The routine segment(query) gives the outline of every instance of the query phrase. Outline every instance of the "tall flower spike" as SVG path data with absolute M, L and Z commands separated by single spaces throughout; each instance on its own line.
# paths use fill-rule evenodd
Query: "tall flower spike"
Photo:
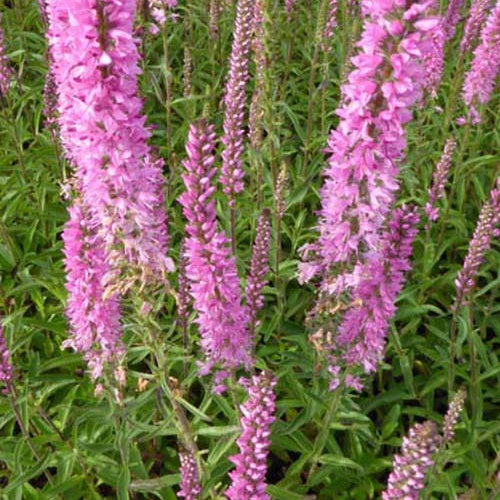
M 66 278 L 66 287 L 69 293 L 66 312 L 70 325 L 71 338 L 63 342 L 63 347 L 69 347 L 83 354 L 90 371 L 91 378 L 95 380 L 102 376 L 106 364 L 116 367 L 124 353 L 124 348 L 121 340 L 122 330 L 120 322 L 120 307 L 116 295 L 105 298 L 103 280 L 108 271 L 108 265 L 105 258 L 106 254 L 103 242 L 88 216 L 88 212 L 80 199 L 76 198 L 69 210 L 70 216 L 62 235 L 64 246 Z
M 437 220 L 439 215 L 439 211 L 436 202 L 440 199 L 444 197 L 445 191 L 445 186 L 450 168 L 452 163 L 453 155 L 456 148 L 456 141 L 452 136 L 446 140 L 442 156 L 433 173 L 432 183 L 430 188 L 428 191 L 428 201 L 425 206 L 425 212 L 429 220 L 433 222 Z
M 250 339 L 246 326 L 248 318 L 245 308 L 241 305 L 240 286 L 235 260 L 231 255 L 227 237 L 217 229 L 217 222 L 213 195 L 216 189 L 211 183 L 218 170 L 213 166 L 215 159 L 213 152 L 215 145 L 214 127 L 201 120 L 196 126 L 191 124 L 186 147 L 188 159 L 183 161 L 186 172 L 182 177 L 187 190 L 178 198 L 187 221 L 185 247 L 184 253 L 187 259 L 186 275 L 190 283 L 190 293 L 194 300 L 194 308 L 198 314 L 197 320 L 201 336 L 201 346 L 206 358 L 200 369 L 202 374 L 206 374 L 216 365 L 223 370 L 216 375 L 216 385 L 220 382 L 232 371 L 243 364 L 247 367 L 251 366 L 250 347 Z M 223 390 L 223 385 L 217 385 L 215 391 Z
M 455 434 L 455 428 L 461 411 L 463 410 L 466 396 L 466 392 L 464 388 L 461 388 L 455 395 L 450 403 L 448 410 L 444 418 L 443 429 L 443 433 L 442 442 L 447 443 L 451 442 L 454 438 Z
M 375 371 L 378 363 L 383 357 L 385 342 L 390 322 L 396 310 L 395 301 L 404 284 L 406 271 L 410 269 L 410 259 L 413 241 L 417 233 L 416 225 L 419 219 L 415 207 L 403 207 L 395 210 L 383 236 L 381 249 L 367 254 L 365 262 L 357 264 L 349 277 L 345 276 L 343 292 L 351 290 L 352 301 L 345 313 L 331 342 L 332 357 L 329 371 L 332 376 L 331 390 L 338 386 L 340 368 L 345 364 L 351 367 L 361 367 L 366 374 Z M 362 387 L 359 377 L 350 376 L 345 384 L 359 391 Z
M 367 0 L 362 2 L 362 13 L 366 17 L 363 33 L 358 44 L 359 54 L 351 59 L 354 68 L 342 88 L 341 105 L 337 111 L 340 118 L 339 126 L 330 133 L 327 150 L 330 154 L 327 167 L 324 173 L 325 181 L 321 191 L 321 206 L 319 222 L 319 241 L 304 248 L 304 254 L 314 255 L 312 262 L 305 262 L 298 271 L 303 282 L 318 273 L 326 275 L 336 263 L 348 263 L 364 252 L 378 248 L 383 227 L 392 206 L 398 186 L 398 163 L 403 159 L 406 137 L 403 125 L 412 119 L 412 106 L 420 101 L 427 82 L 426 60 L 435 50 L 433 39 L 441 27 L 440 17 L 430 15 L 434 5 L 432 1 L 415 2 L 405 11 L 400 1 L 374 2 Z
M 438 438 L 436 426 L 433 422 L 427 421 L 421 424 L 417 424 L 410 429 L 409 436 L 403 439 L 402 454 L 394 456 L 393 469 L 389 477 L 387 489 L 382 494 L 383 500 L 391 500 L 395 499 L 408 500 L 418 500 L 420 497 L 420 493 L 424 486 L 425 475 L 428 469 L 433 465 L 432 456 L 438 444 Z
M 333 35 L 337 26 L 337 20 L 338 0 L 329 0 L 328 10 L 327 13 L 323 33 L 322 44 L 322 48 L 323 52 L 328 53 Z
M 180 473 L 181 477 L 180 490 L 177 495 L 178 498 L 182 498 L 185 500 L 198 500 L 202 489 L 200 483 L 197 463 L 195 458 L 189 451 L 183 451 L 179 453 L 180 465 Z
M 1 25 L 2 21 L 2 15 L 0 12 L 0 98 L 6 96 L 10 88 L 11 80 L 13 73 L 9 60 L 6 54 L 4 35 L 4 33 Z
M 256 326 L 257 314 L 264 304 L 264 299 L 262 291 L 267 282 L 266 277 L 269 270 L 269 250 L 271 234 L 271 229 L 269 220 L 270 214 L 269 210 L 264 210 L 258 221 L 250 268 L 247 280 L 246 292 L 248 315 L 248 326 L 250 333 L 254 332 Z
M 499 71 L 500 63 L 500 0 L 497 0 L 497 3 L 491 12 L 481 32 L 480 43 L 475 49 L 471 67 L 465 78 L 463 86 L 463 96 L 465 104 L 468 106 L 468 112 L 472 122 L 477 124 L 480 120 L 480 115 L 477 106 L 487 104 L 494 88 L 497 75 Z
M 458 24 L 460 20 L 460 11 L 462 7 L 463 0 L 450 0 L 445 18 L 444 17 L 443 27 L 446 39 L 447 40 L 451 39 L 454 35 Z
M 264 0 L 256 0 L 254 7 L 254 29 L 252 41 L 252 46 L 254 58 L 256 75 L 255 76 L 255 83 L 250 105 L 248 126 L 249 130 L 248 134 L 251 146 L 256 151 L 261 149 L 263 137 L 262 132 L 262 124 L 264 113 L 262 102 L 264 91 L 264 75 L 267 64 L 267 59 L 265 51 L 265 39 L 266 35 L 264 14 L 265 4 Z
M 487 15 L 491 0 L 473 0 L 466 22 L 460 46 L 462 54 L 464 55 L 470 50 L 474 48 Z
M 0 323 L 0 383 L 3 383 L 5 386 L 2 392 L 5 394 L 9 394 L 13 379 L 13 368 L 10 359 L 10 354 L 2 325 Z
M 229 71 L 225 87 L 224 100 L 224 116 L 223 127 L 224 133 L 221 140 L 224 146 L 222 154 L 222 166 L 220 180 L 223 186 L 224 192 L 228 197 L 230 206 L 234 206 L 235 200 L 235 194 L 241 192 L 244 186 L 243 181 L 244 174 L 242 164 L 244 134 L 244 125 L 245 103 L 246 99 L 245 90 L 249 76 L 248 67 L 252 37 L 254 12 L 254 0 L 237 0 L 236 14 L 233 43 L 229 63 Z
M 147 143 L 150 133 L 142 113 L 142 101 L 138 96 L 137 77 L 140 71 L 138 65 L 139 56 L 133 30 L 136 0 L 74 0 L 67 2 L 47 0 L 50 29 L 48 33 L 52 62 L 52 71 L 58 88 L 59 118 L 61 138 L 67 155 L 74 165 L 84 204 L 94 227 L 103 241 L 110 267 L 108 279 L 111 288 L 140 278 L 141 282 L 163 280 L 166 271 L 171 269 L 171 262 L 166 256 L 168 240 L 163 195 L 162 161 L 153 159 Z M 134 274 L 128 280 L 118 276 L 123 269 Z
M 240 453 L 229 458 L 236 465 L 236 469 L 229 473 L 231 484 L 226 493 L 228 500 L 269 500 L 270 496 L 266 492 L 265 478 L 267 469 L 266 461 L 270 444 L 270 427 L 275 419 L 275 399 L 274 388 L 276 384 L 276 379 L 270 372 L 264 371 L 257 376 L 241 381 L 248 391 L 248 400 L 240 406 L 241 418 L 240 424 L 241 428 L 241 434 L 237 441 Z
M 462 268 L 459 273 L 455 283 L 457 290 L 457 295 L 452 309 L 455 311 L 463 305 L 468 305 L 470 298 L 476 283 L 477 274 L 480 266 L 484 260 L 484 256 L 491 246 L 491 239 L 494 232 L 495 226 L 498 222 L 498 212 L 500 209 L 500 188 L 493 189 L 489 200 L 485 202 L 481 209 L 476 227 L 469 245 L 468 251 Z

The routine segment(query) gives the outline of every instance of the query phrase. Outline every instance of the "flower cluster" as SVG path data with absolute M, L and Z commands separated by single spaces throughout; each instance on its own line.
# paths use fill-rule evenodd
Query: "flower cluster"
M 473 49 L 477 41 L 488 12 L 491 0 L 473 0 L 466 22 L 460 46 L 461 52 L 465 55 L 469 50 Z
M 77 198 L 69 209 L 70 216 L 62 235 L 64 246 L 66 277 L 66 287 L 69 293 L 66 313 L 69 320 L 71 338 L 63 342 L 63 347 L 70 347 L 83 354 L 89 368 L 91 377 L 95 380 L 101 376 L 106 362 L 117 366 L 125 350 L 121 341 L 122 330 L 120 322 L 121 316 L 119 302 L 116 294 L 106 297 L 101 277 L 108 272 L 104 243 L 95 228 L 82 201 Z
M 457 290 L 457 294 L 454 305 L 452 307 L 454 311 L 463 305 L 467 305 L 470 299 L 470 295 L 475 287 L 477 273 L 486 253 L 490 247 L 495 228 L 499 221 L 500 199 L 500 187 L 493 189 L 489 200 L 485 202 L 481 209 L 476 227 L 469 245 L 468 251 L 462 268 L 459 273 L 455 283 Z
M 252 364 L 249 353 L 250 341 L 247 329 L 248 314 L 241 303 L 240 285 L 234 257 L 232 257 L 227 238 L 223 232 L 218 231 L 213 195 L 215 191 L 212 180 L 218 170 L 213 166 L 215 159 L 213 152 L 215 145 L 214 127 L 201 120 L 197 125 L 191 125 L 186 148 L 189 159 L 182 161 L 187 172 L 182 176 L 186 189 L 179 198 L 187 221 L 185 247 L 184 252 L 187 259 L 186 275 L 190 283 L 190 291 L 198 316 L 197 320 L 201 336 L 201 346 L 207 358 L 201 368 L 201 373 L 206 375 L 216 364 L 223 369 L 216 378 L 216 382 L 221 382 L 227 374 L 227 370 L 233 370 L 242 364 L 248 367 Z M 215 390 L 223 390 L 222 385 Z
M 250 0 L 237 0 L 236 14 L 233 43 L 229 63 L 229 72 L 226 83 L 224 95 L 224 116 L 223 127 L 224 133 L 221 140 L 224 146 L 222 154 L 222 165 L 220 181 L 224 188 L 224 192 L 228 195 L 230 207 L 235 204 L 235 194 L 243 190 L 243 178 L 244 174 L 242 166 L 243 144 L 245 132 L 244 127 L 245 88 L 249 77 L 248 67 L 254 21 L 254 2 Z
M 439 213 L 436 203 L 439 199 L 443 198 L 445 186 L 448 175 L 452 162 L 453 154 L 456 148 L 456 140 L 452 137 L 446 141 L 442 156 L 433 173 L 432 184 L 428 192 L 428 201 L 425 206 L 425 212 L 430 221 L 435 221 L 438 219 Z
M 10 390 L 10 385 L 12 384 L 13 376 L 13 368 L 10 359 L 10 353 L 4 333 L 2 325 L 0 323 L 0 382 L 6 385 L 2 392 L 6 395 Z
M 168 240 L 163 195 L 162 161 L 153 159 L 147 140 L 150 134 L 142 110 L 142 102 L 137 93 L 138 52 L 132 33 L 136 0 L 76 0 L 69 2 L 48 0 L 50 56 L 58 93 L 60 135 L 67 155 L 74 167 L 82 199 L 94 227 L 103 241 L 110 267 L 109 284 L 117 286 L 119 271 L 126 265 L 144 280 L 162 279 L 172 264 L 166 257 Z
M 366 17 L 363 33 L 359 42 L 360 53 L 351 59 L 354 68 L 342 88 L 342 105 L 336 112 L 340 117 L 339 126 L 330 133 L 327 150 L 330 154 L 327 167 L 324 173 L 325 181 L 321 191 L 321 204 L 318 243 L 304 248 L 304 257 L 314 253 L 315 260 L 303 263 L 298 272 L 304 282 L 319 272 L 327 273 L 334 264 L 349 261 L 365 251 L 376 249 L 379 245 L 381 231 L 398 189 L 398 162 L 402 159 L 406 141 L 403 125 L 411 120 L 411 108 L 422 98 L 422 91 L 426 84 L 427 71 L 424 62 L 436 49 L 433 40 L 441 26 L 440 18 L 429 13 L 434 7 L 434 1 L 415 2 L 406 10 L 404 1 L 371 2 L 367 0 L 362 3 L 362 12 Z
M 11 84 L 11 79 L 13 74 L 9 59 L 6 54 L 5 43 L 4 38 L 4 34 L 3 30 L 1 26 L 2 20 L 2 16 L 0 13 L 0 98 L 6 96 Z
M 417 424 L 410 429 L 409 436 L 403 439 L 402 450 L 402 454 L 394 456 L 393 469 L 389 477 L 387 489 L 382 494 L 383 500 L 391 500 L 395 499 L 408 500 L 418 500 L 420 493 L 424 486 L 424 482 L 426 471 L 433 465 L 432 456 L 437 446 L 439 439 L 436 428 L 436 426 L 433 422 L 427 421 L 421 424 Z
M 248 391 L 248 400 L 240 407 L 241 415 L 241 434 L 237 441 L 240 453 L 229 458 L 236 466 L 235 470 L 230 472 L 231 484 L 226 493 L 228 500 L 269 500 L 270 496 L 266 492 L 266 484 L 265 479 L 267 468 L 266 461 L 270 444 L 271 425 L 275 419 L 275 399 L 274 388 L 276 384 L 276 379 L 270 372 L 264 371 L 258 375 L 241 381 Z
M 177 496 L 186 500 L 196 500 L 198 499 L 202 489 L 200 483 L 197 463 L 195 457 L 188 451 L 179 452 L 181 481 L 180 490 L 177 495 Z
M 339 351 L 342 359 L 331 358 L 330 372 L 333 376 L 331 389 L 339 383 L 335 376 L 338 371 L 338 366 L 344 363 L 348 366 L 362 366 L 366 374 L 376 370 L 377 364 L 383 356 L 389 323 L 396 310 L 395 301 L 404 284 L 406 271 L 411 268 L 410 263 L 413 241 L 417 233 L 416 225 L 419 219 L 415 207 L 403 207 L 395 210 L 383 236 L 380 250 L 369 253 L 365 261 L 355 266 L 352 276 L 344 277 L 344 285 L 351 288 L 352 302 L 346 311 L 335 336 L 332 340 L 333 352 Z M 359 380 L 353 378 L 348 385 L 356 389 L 360 388 Z
M 447 443 L 451 442 L 454 438 L 455 434 L 455 428 L 461 411 L 463 410 L 466 396 L 466 392 L 464 388 L 461 388 L 454 396 L 450 404 L 447 412 L 444 418 L 442 442 Z
M 463 86 L 463 96 L 465 104 L 468 106 L 468 112 L 472 122 L 477 124 L 480 120 L 480 116 L 476 106 L 480 104 L 486 104 L 489 100 L 495 85 L 496 78 L 500 67 L 500 1 L 497 1 L 496 5 L 491 12 L 481 32 L 480 42 L 475 50 L 471 68 L 465 78 Z
M 246 292 L 249 330 L 251 331 L 255 330 L 257 314 L 264 304 L 264 298 L 262 294 L 262 290 L 267 282 L 266 278 L 269 268 L 268 262 L 271 231 L 269 220 L 270 213 L 267 209 L 260 217 L 257 226 L 255 241 L 253 247 L 251 262 L 247 280 Z

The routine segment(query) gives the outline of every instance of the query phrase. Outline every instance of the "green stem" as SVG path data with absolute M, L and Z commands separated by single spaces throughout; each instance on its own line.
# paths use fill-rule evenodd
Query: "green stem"
M 22 434 L 26 441 L 33 455 L 38 462 L 41 462 L 42 460 L 32 440 L 31 436 L 25 426 L 18 408 L 16 403 L 18 396 L 15 388 L 12 383 L 8 383 L 7 388 L 9 395 L 8 399 L 17 422 Z M 43 473 L 49 483 L 53 485 L 53 478 L 50 472 L 46 468 Z
M 311 465 L 308 475 L 308 481 L 310 480 L 317 468 L 319 460 L 327 441 L 330 430 L 330 426 L 337 409 L 343 386 L 343 379 L 340 383 L 339 387 L 335 390 L 331 396 L 331 400 L 326 413 L 325 413 L 320 430 L 314 442 L 312 454 L 310 459 Z

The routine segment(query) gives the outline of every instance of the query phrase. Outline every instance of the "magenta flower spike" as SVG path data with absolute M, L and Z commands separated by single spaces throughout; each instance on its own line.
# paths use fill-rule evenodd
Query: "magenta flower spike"
M 456 140 L 452 137 L 446 140 L 442 156 L 434 171 L 431 186 L 428 192 L 428 201 L 425 206 L 425 212 L 430 222 L 435 222 L 438 218 L 439 214 L 439 210 L 435 203 L 439 200 L 443 198 L 445 194 L 445 187 L 448 175 L 452 164 L 453 154 L 456 148 Z
M 215 131 L 213 125 L 209 125 L 204 121 L 200 121 L 196 126 L 191 124 L 186 147 L 188 158 L 182 162 L 187 172 L 182 176 L 186 189 L 179 198 L 187 223 L 184 253 L 187 259 L 186 276 L 190 283 L 190 292 L 194 302 L 194 308 L 198 314 L 197 320 L 201 336 L 201 346 L 206 358 L 199 372 L 206 374 L 216 366 L 222 370 L 215 376 L 216 392 L 225 388 L 220 384 L 230 373 L 243 364 L 247 368 L 251 366 L 250 348 L 251 344 L 247 328 L 248 316 L 247 312 L 241 303 L 240 285 L 235 260 L 231 255 L 228 238 L 218 230 L 213 195 L 216 189 L 212 182 L 217 170 L 214 166 Z
M 248 314 L 249 318 L 248 323 L 250 332 L 254 332 L 257 321 L 257 314 L 264 304 L 264 298 L 262 294 L 262 290 L 267 283 L 266 276 L 269 270 L 269 253 L 271 234 L 271 228 L 269 220 L 270 212 L 267 210 L 260 216 L 257 227 L 255 241 L 253 247 L 251 262 L 247 280 L 246 293 Z
M 468 114 L 474 124 L 480 122 L 480 116 L 477 106 L 487 104 L 493 91 L 500 66 L 500 1 L 498 1 L 490 14 L 481 32 L 480 41 L 479 45 L 475 49 L 471 67 L 465 78 L 463 86 L 463 99 L 468 108 Z
M 2 389 L 3 394 L 9 394 L 13 380 L 13 369 L 10 358 L 10 354 L 2 325 L 0 323 L 0 383 L 3 383 L 5 386 L 3 390 Z
M 460 388 L 454 396 L 449 405 L 448 410 L 444 418 L 443 426 L 443 430 L 442 443 L 448 443 L 453 441 L 455 434 L 455 430 L 460 414 L 464 407 L 466 396 L 466 392 L 464 388 Z
M 436 449 L 439 439 L 436 428 L 436 426 L 433 422 L 427 421 L 421 424 L 417 424 L 410 429 L 408 437 L 403 438 L 402 452 L 394 457 L 393 466 L 393 470 L 389 476 L 387 488 L 382 494 L 382 500 L 418 500 L 420 497 L 420 493 L 424 487 L 424 481 L 426 472 L 433 464 L 432 456 Z
M 341 105 L 337 112 L 340 118 L 339 126 L 330 133 L 327 150 L 329 154 L 328 165 L 324 172 L 325 181 L 321 191 L 321 209 L 319 213 L 319 241 L 302 249 L 305 255 L 314 255 L 311 261 L 303 264 L 299 270 L 299 278 L 304 282 L 318 274 L 327 274 L 335 264 L 350 262 L 365 252 L 376 250 L 379 246 L 383 228 L 399 187 L 397 177 L 406 144 L 404 125 L 412 119 L 412 106 L 421 101 L 423 90 L 428 84 L 428 62 L 436 50 L 434 40 L 441 32 L 441 19 L 431 14 L 435 6 L 433 1 L 415 2 L 405 11 L 405 3 L 397 0 L 373 2 L 367 0 L 362 3 L 362 13 L 366 17 L 361 38 L 358 43 L 359 53 L 350 60 L 354 67 L 341 89 Z
M 226 492 L 226 497 L 230 500 L 270 500 L 270 496 L 266 492 L 266 484 L 265 479 L 267 468 L 266 462 L 270 445 L 271 425 L 275 420 L 275 399 L 274 388 L 277 382 L 272 373 L 265 371 L 249 379 L 244 379 L 240 382 L 248 390 L 248 400 L 240 406 L 241 418 L 240 422 L 241 434 L 237 441 L 239 453 L 229 458 L 237 467 L 229 473 L 231 480 L 230 486 Z
M 50 27 L 48 31 L 53 76 L 57 85 L 60 133 L 67 157 L 75 167 L 75 173 L 83 201 L 94 228 L 103 242 L 109 267 L 108 286 L 118 286 L 118 277 L 123 268 L 139 276 L 142 282 L 163 279 L 166 271 L 171 269 L 171 262 L 166 256 L 168 238 L 163 197 L 162 161 L 153 159 L 147 140 L 150 135 L 142 110 L 142 101 L 138 96 L 137 77 L 139 73 L 137 44 L 133 36 L 133 25 L 136 0 L 75 0 L 69 1 L 47 0 Z
M 91 377 L 94 381 L 101 377 L 106 366 L 118 367 L 125 350 L 121 340 L 122 332 L 120 320 L 121 315 L 118 297 L 115 294 L 105 298 L 105 287 L 103 280 L 108 272 L 109 265 L 106 261 L 104 243 L 93 225 L 93 221 L 87 215 L 87 211 L 81 200 L 77 198 L 69 209 L 70 216 L 62 235 L 64 246 L 66 278 L 66 287 L 69 293 L 66 312 L 70 326 L 70 339 L 63 341 L 63 347 L 72 349 L 83 354 L 84 358 L 88 365 Z
M 322 50 L 328 53 L 331 40 L 333 37 L 337 23 L 338 0 L 330 0 L 329 2 L 325 25 L 324 27 L 322 39 Z
M 13 72 L 11 67 L 10 62 L 6 54 L 5 42 L 4 38 L 4 34 L 3 30 L 1 26 L 2 20 L 2 16 L 0 12 L 0 98 L 5 97 L 10 89 Z
M 492 190 L 489 200 L 485 202 L 481 209 L 474 233 L 470 241 L 468 251 L 462 268 L 459 272 L 455 284 L 457 291 L 455 302 L 452 308 L 455 311 L 463 305 L 468 305 L 473 291 L 476 284 L 477 274 L 487 252 L 490 248 L 492 238 L 495 234 L 496 227 L 500 221 L 500 185 Z
M 454 35 L 458 24 L 460 20 L 460 12 L 463 4 L 463 0 L 450 0 L 447 12 L 443 22 L 443 27 L 446 39 L 447 40 L 451 39 Z
M 460 46 L 462 54 L 464 55 L 470 50 L 474 48 L 478 40 L 483 25 L 488 14 L 488 10 L 492 0 L 473 0 L 470 10 L 468 14 Z
M 186 500 L 198 500 L 202 490 L 199 478 L 198 466 L 195 458 L 189 451 L 183 451 L 179 453 L 180 465 L 180 473 L 181 477 L 180 490 L 177 494 L 177 497 Z
M 389 324 L 396 310 L 395 301 L 405 282 L 405 272 L 411 268 L 410 263 L 413 242 L 417 233 L 416 225 L 420 221 L 415 207 L 403 207 L 395 210 L 382 237 L 381 249 L 367 254 L 365 262 L 357 264 L 352 273 L 345 281 L 346 289 L 351 289 L 352 301 L 338 327 L 337 333 L 332 340 L 332 357 L 329 369 L 332 376 L 331 390 L 338 386 L 340 367 L 346 365 L 350 367 L 361 367 L 368 374 L 375 371 L 378 363 L 383 357 Z M 362 388 L 359 378 L 350 376 L 346 381 L 346 385 L 358 391 Z
M 245 90 L 249 75 L 248 68 L 254 22 L 254 2 L 250 0 L 237 0 L 236 14 L 233 43 L 229 63 L 229 70 L 225 87 L 224 100 L 224 114 L 223 129 L 224 133 L 221 140 L 224 146 L 222 154 L 222 164 L 220 181 L 223 186 L 224 192 L 228 197 L 230 207 L 234 206 L 236 194 L 242 191 L 244 186 L 243 181 L 244 174 L 242 162 L 243 149 L 243 143 L 245 135 L 244 125 L 245 105 L 246 99 Z

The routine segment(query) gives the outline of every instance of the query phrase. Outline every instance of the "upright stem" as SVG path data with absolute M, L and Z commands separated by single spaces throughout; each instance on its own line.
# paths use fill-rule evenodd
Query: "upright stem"
M 337 409 L 343 386 L 343 380 L 341 380 L 339 387 L 332 394 L 330 403 L 324 416 L 320 431 L 316 437 L 313 445 L 313 449 L 310 461 L 311 463 L 311 467 L 308 474 L 308 482 L 317 468 L 319 459 L 326 444 L 330 429 L 330 426 Z
M 231 243 L 231 247 L 233 256 L 236 256 L 236 215 L 234 205 L 230 206 L 230 227 Z M 235 203 L 234 195 L 233 194 L 232 199 L 233 204 Z
M 169 168 L 172 174 L 175 172 L 172 135 L 172 90 L 171 86 L 172 78 L 169 60 L 168 38 L 167 27 L 166 29 L 167 23 L 164 24 L 162 31 L 163 47 L 165 71 L 166 99 L 165 105 L 166 111 L 166 139 L 168 152 Z
M 18 396 L 15 388 L 13 384 L 9 383 L 7 387 L 9 394 L 8 399 L 17 422 L 22 434 L 26 440 L 27 444 L 36 460 L 39 462 L 42 460 L 35 447 L 30 434 L 24 425 L 23 421 L 16 403 Z M 43 472 L 47 480 L 51 484 L 53 484 L 53 478 L 50 472 L 46 468 Z
M 323 41 L 322 39 L 329 5 L 329 0 L 322 0 L 319 8 L 314 43 L 314 49 L 309 76 L 308 89 L 308 95 L 307 118 L 304 151 L 303 172 L 306 172 L 307 165 L 309 160 L 310 151 L 310 142 L 312 133 L 314 113 L 314 103 L 315 83 L 316 71 Z
M 478 367 L 476 357 L 476 350 L 472 332 L 473 334 L 473 309 L 470 305 L 467 317 L 469 326 L 468 330 L 469 357 L 469 361 L 471 382 L 471 398 L 472 404 L 471 406 L 472 410 L 471 415 L 472 427 L 474 430 L 478 421 L 479 413 L 479 405 L 478 383 L 479 379 L 478 374 Z
M 457 320 L 456 316 L 457 312 L 455 311 L 451 320 L 450 333 L 449 361 L 448 374 L 448 395 L 450 399 L 454 391 L 455 364 L 456 342 L 456 338 Z

